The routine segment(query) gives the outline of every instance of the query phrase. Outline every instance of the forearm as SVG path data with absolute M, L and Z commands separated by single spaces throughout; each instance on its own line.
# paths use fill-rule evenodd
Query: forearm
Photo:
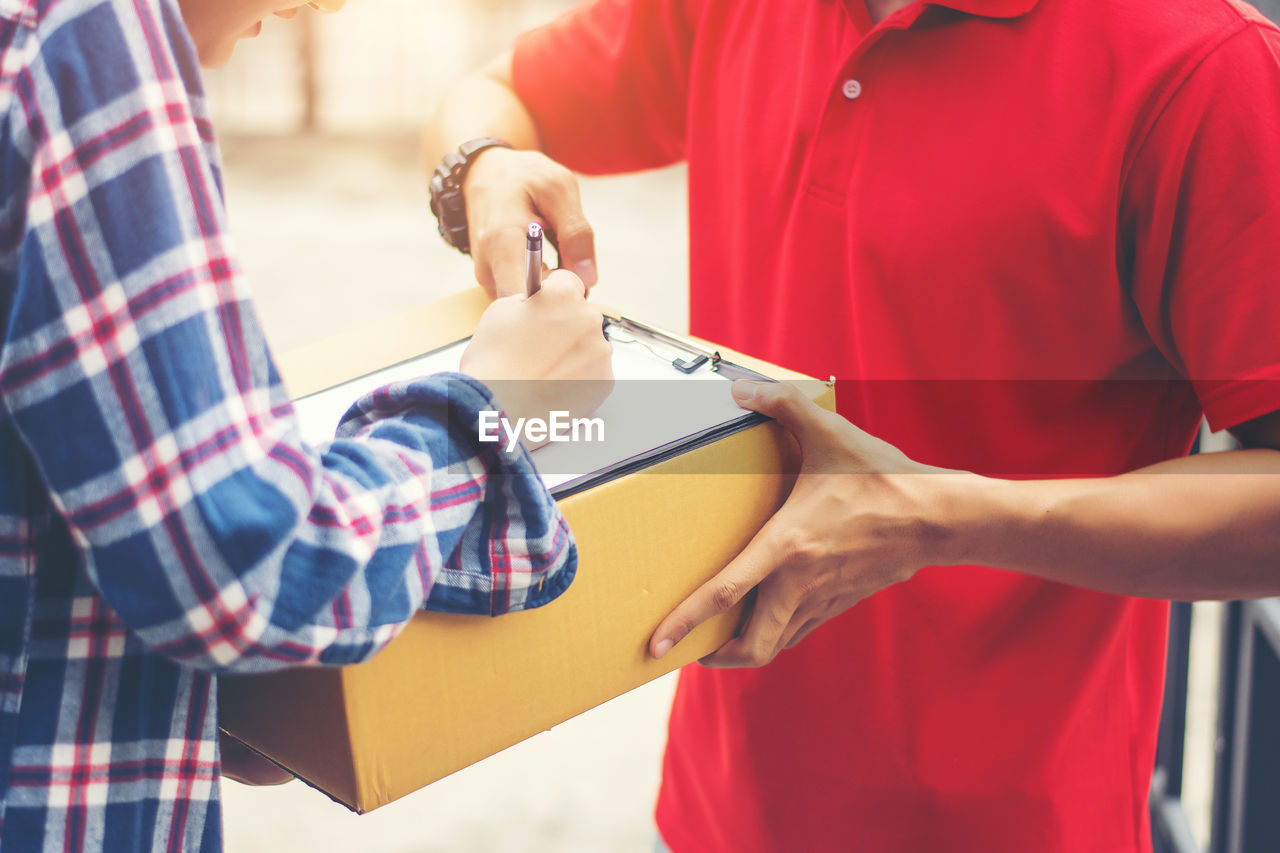
M 138 508 L 102 524 L 94 505 L 81 505 L 75 492 L 58 496 L 74 536 L 82 543 L 87 572 L 103 597 L 151 649 L 193 667 L 222 672 L 258 672 L 306 663 L 348 664 L 366 659 L 391 640 L 428 597 L 435 610 L 493 614 L 535 607 L 556 597 L 573 577 L 576 555 L 567 527 L 525 455 L 511 457 L 476 440 L 477 411 L 497 404 L 477 382 L 463 376 L 437 375 L 379 389 L 361 399 L 344 418 L 339 437 L 318 455 L 296 443 L 296 430 L 260 418 L 260 432 L 231 428 L 221 431 L 221 450 L 164 482 L 155 476 L 145 480 L 146 491 L 128 494 Z M 189 482 L 191 503 L 159 525 L 148 525 L 144 507 L 178 505 Z M 169 547 L 121 547 L 120 540 L 174 544 L 178 557 L 165 560 Z M 179 445 L 178 458 L 195 459 L 200 451 Z M 226 470 L 241 459 L 256 460 L 254 465 Z M 39 457 L 46 456 L 38 438 L 31 441 Z
M 487 136 L 502 139 L 518 149 L 540 150 L 540 141 L 532 118 L 515 92 L 511 80 L 511 55 L 507 53 L 490 62 L 486 67 L 462 80 L 450 89 L 424 131 L 423 156 L 428 171 L 434 169 L 444 155 L 466 140 Z
M 936 513 L 944 519 L 946 562 L 989 565 L 1075 586 L 1126 595 L 1187 600 L 1257 597 L 1280 594 L 1280 451 L 1255 449 L 1188 457 L 1110 478 L 1038 481 L 1003 481 L 963 474 L 941 475 L 934 492 Z

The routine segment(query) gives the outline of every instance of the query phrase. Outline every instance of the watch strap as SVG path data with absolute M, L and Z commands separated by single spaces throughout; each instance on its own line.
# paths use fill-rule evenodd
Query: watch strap
M 431 209 L 437 220 L 439 233 L 446 243 L 469 255 L 470 247 L 463 183 L 470 168 L 477 156 L 486 149 L 497 147 L 512 148 L 509 143 L 494 137 L 479 137 L 462 143 L 457 150 L 447 153 L 433 173 L 430 183 L 430 195 Z

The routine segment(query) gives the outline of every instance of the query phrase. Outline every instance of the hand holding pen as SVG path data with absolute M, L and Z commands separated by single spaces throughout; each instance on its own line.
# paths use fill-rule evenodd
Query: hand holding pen
M 470 235 L 470 250 L 478 283 L 494 298 L 525 292 L 526 250 L 518 235 L 525 236 L 528 224 L 536 221 L 543 230 L 544 257 L 549 256 L 545 242 L 556 249 L 557 266 L 574 272 L 589 289 L 598 281 L 593 229 L 584 214 L 575 176 L 539 152 L 494 148 L 484 151 L 468 171 L 465 184 L 466 212 Z
M 602 336 L 602 313 L 588 302 L 581 279 L 569 270 L 552 270 L 543 281 L 540 253 L 541 229 L 536 223 L 527 230 L 527 297 L 514 294 L 495 300 L 486 310 L 462 357 L 461 370 L 487 384 L 509 415 L 517 417 L 546 417 L 549 411 L 560 410 L 587 415 L 600 404 L 612 388 L 612 345 Z

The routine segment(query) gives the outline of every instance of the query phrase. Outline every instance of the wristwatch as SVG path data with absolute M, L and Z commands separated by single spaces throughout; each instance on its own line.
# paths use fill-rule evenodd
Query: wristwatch
M 512 148 L 508 142 L 492 137 L 481 137 L 463 142 L 456 151 L 446 154 L 441 163 L 435 170 L 430 181 L 430 207 L 438 222 L 439 233 L 447 243 L 465 254 L 469 254 L 470 247 L 463 185 L 466 175 L 477 156 L 485 150 L 496 147 Z

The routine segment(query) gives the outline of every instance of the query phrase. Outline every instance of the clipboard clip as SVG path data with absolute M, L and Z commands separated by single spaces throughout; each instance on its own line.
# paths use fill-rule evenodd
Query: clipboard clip
M 657 356 L 666 360 L 670 354 L 658 351 L 652 344 L 657 343 L 668 349 L 673 349 L 678 353 L 670 362 L 673 368 L 685 374 L 691 374 L 709 364 L 711 370 L 717 371 L 723 360 L 719 352 L 706 348 L 689 338 L 620 315 L 616 317 L 605 314 L 603 322 L 603 331 L 606 338 L 622 342 L 636 342 L 647 348 Z

